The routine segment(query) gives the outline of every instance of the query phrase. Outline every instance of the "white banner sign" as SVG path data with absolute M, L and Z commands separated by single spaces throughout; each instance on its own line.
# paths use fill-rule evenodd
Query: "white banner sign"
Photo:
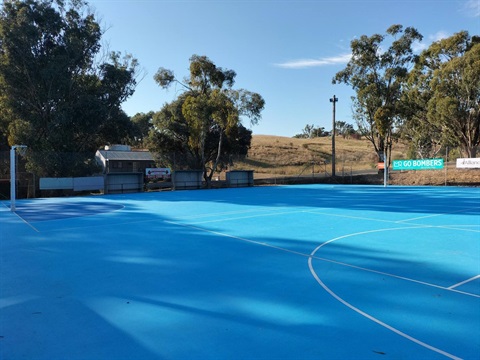
M 456 161 L 456 167 L 459 168 L 480 168 L 480 158 L 458 158 Z

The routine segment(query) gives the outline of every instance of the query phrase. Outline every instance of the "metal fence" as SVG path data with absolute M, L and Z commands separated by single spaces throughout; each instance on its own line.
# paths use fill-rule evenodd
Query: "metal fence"
M 317 153 L 307 158 L 290 154 L 286 154 L 280 158 L 268 158 L 263 154 L 250 153 L 247 157 L 238 157 L 232 156 L 223 163 L 223 167 L 212 176 L 211 187 L 223 187 L 228 186 L 227 172 L 242 170 L 253 171 L 253 185 L 271 185 L 317 183 L 360 184 L 382 184 L 384 180 L 383 175 L 378 172 L 376 159 L 374 155 L 370 157 L 360 154 L 338 151 L 336 159 L 335 176 L 332 176 L 332 165 L 328 154 Z M 388 184 L 413 185 L 480 186 L 480 168 L 461 169 L 457 167 L 456 160 L 457 156 L 453 151 L 442 170 L 389 171 Z M 28 171 L 29 167 L 25 159 L 21 156 L 17 156 L 16 190 L 18 199 L 54 196 L 68 196 L 83 193 L 67 189 L 56 189 L 46 190 L 40 188 L 40 179 L 46 175 L 32 171 Z M 153 191 L 175 189 L 171 181 L 158 181 L 150 182 L 143 178 L 144 166 L 138 164 L 132 167 L 139 176 L 133 181 L 126 180 L 129 176 L 127 171 L 125 180 L 115 181 L 106 179 L 105 192 Z M 8 199 L 10 195 L 10 160 L 9 151 L 0 152 L 0 199 Z M 163 163 L 156 163 L 160 167 L 170 167 L 173 172 L 178 171 L 189 170 L 181 160 L 181 154 L 172 154 L 168 157 L 175 160 L 171 164 Z M 72 159 L 79 159 L 70 153 L 55 153 L 50 156 L 45 152 L 44 158 L 56 159 L 65 165 Z M 96 170 L 79 176 L 108 176 L 108 172 L 95 164 L 94 154 L 92 154 L 90 168 Z M 73 174 L 62 174 L 54 177 L 69 177 Z M 155 160 L 161 158 L 156 154 L 151 154 Z M 115 179 L 119 180 L 122 176 L 118 174 Z

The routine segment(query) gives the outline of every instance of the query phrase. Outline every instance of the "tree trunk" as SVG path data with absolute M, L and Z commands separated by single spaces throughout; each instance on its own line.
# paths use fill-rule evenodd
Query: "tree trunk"
M 477 151 L 477 147 L 475 146 L 465 146 L 465 148 L 466 154 L 468 158 L 475 158 L 476 156 Z

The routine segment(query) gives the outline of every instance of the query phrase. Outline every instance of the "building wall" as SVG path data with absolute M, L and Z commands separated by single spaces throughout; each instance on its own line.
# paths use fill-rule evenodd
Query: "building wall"
M 115 173 L 120 172 L 127 173 L 136 172 L 140 172 L 144 173 L 146 168 L 155 167 L 155 163 L 151 161 L 142 161 L 120 160 L 110 160 L 106 162 L 108 163 L 108 168 L 106 165 L 105 172 L 108 173 Z

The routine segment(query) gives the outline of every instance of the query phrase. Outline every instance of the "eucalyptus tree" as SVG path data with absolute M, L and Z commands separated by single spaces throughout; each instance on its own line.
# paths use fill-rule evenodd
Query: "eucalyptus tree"
M 68 176 L 88 171 L 88 159 L 101 144 L 120 141 L 129 135 L 130 121 L 121 108 L 121 103 L 133 94 L 136 83 L 137 62 L 133 57 L 113 52 L 101 58 L 101 39 L 103 32 L 94 15 L 89 9 L 87 3 L 81 0 L 4 0 L 0 12 L 0 100 L 2 132 L 7 138 L 10 144 L 19 143 L 28 145 L 28 167 L 41 175 L 57 175 Z M 76 153 L 80 155 L 66 161 L 55 160 L 53 154 L 61 152 Z
M 153 117 L 155 113 L 154 111 L 150 111 L 147 113 L 138 113 L 134 115 L 131 119 L 133 130 L 131 134 L 132 138 L 130 142 L 137 146 L 146 147 L 147 142 L 150 131 L 153 129 Z
M 471 37 L 466 31 L 461 31 L 448 38 L 435 42 L 422 53 L 417 64 L 411 73 L 411 87 L 409 95 L 410 99 L 414 98 L 421 102 L 421 106 L 416 108 L 412 107 L 413 111 L 407 124 L 407 129 L 417 129 L 417 133 L 424 137 L 437 139 L 441 145 L 459 145 L 466 157 L 475 157 L 480 143 L 480 37 L 476 36 Z M 417 126 L 419 118 L 423 121 L 422 127 Z
M 445 145 L 457 145 L 445 138 L 440 127 L 429 119 L 428 114 L 428 103 L 432 95 L 432 90 L 427 81 L 421 81 L 417 76 L 421 77 L 425 76 L 412 70 L 408 83 L 402 96 L 401 105 L 404 120 L 399 127 L 399 134 L 401 138 L 408 146 L 408 157 L 417 159 L 437 157 L 439 153 L 443 150 Z
M 345 69 L 337 73 L 333 79 L 333 83 L 344 83 L 351 86 L 356 92 L 356 96 L 352 97 L 353 105 L 353 116 L 356 121 L 360 133 L 372 143 L 381 161 L 385 149 L 391 150 L 395 127 L 401 118 L 401 111 L 399 107 L 399 103 L 409 71 L 416 57 L 412 49 L 413 42 L 422 40 L 422 35 L 413 27 L 404 28 L 400 25 L 394 25 L 387 29 L 385 35 L 375 34 L 371 36 L 362 35 L 359 39 L 354 39 L 351 43 L 352 56 Z
M 185 92 L 174 102 L 166 105 L 162 111 L 162 118 L 179 122 L 179 129 L 185 130 L 182 133 L 184 137 L 181 143 L 185 148 L 183 152 L 190 154 L 190 158 L 194 159 L 194 165 L 204 171 L 204 178 L 208 186 L 214 173 L 218 168 L 224 154 L 226 137 L 231 146 L 234 138 L 230 135 L 242 129 L 241 121 L 243 117 L 249 118 L 252 125 L 256 125 L 261 118 L 261 113 L 265 104 L 264 100 L 259 94 L 242 89 L 233 89 L 236 75 L 235 71 L 218 67 L 206 56 L 193 55 L 190 59 L 190 73 L 184 82 L 179 81 L 171 70 L 160 68 L 154 76 L 155 81 L 163 88 L 167 88 L 173 83 L 178 82 L 185 88 Z M 158 134 L 152 136 L 157 137 L 166 137 L 165 129 L 156 125 Z M 216 152 L 212 153 L 210 145 L 213 139 Z M 170 136 L 170 139 L 175 141 L 175 137 Z

